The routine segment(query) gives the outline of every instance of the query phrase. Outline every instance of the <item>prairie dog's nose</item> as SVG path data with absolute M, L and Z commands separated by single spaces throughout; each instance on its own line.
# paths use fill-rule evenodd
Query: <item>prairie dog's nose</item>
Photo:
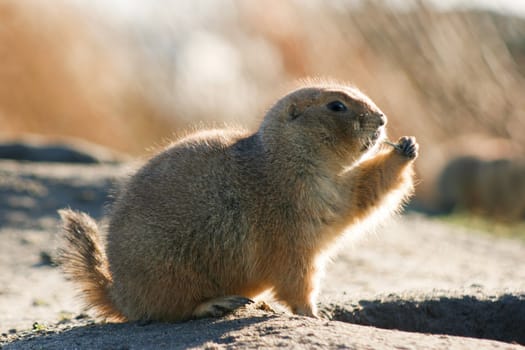
M 380 113 L 378 114 L 379 120 L 379 125 L 382 126 L 386 125 L 387 124 L 387 120 L 386 116 L 382 113 Z

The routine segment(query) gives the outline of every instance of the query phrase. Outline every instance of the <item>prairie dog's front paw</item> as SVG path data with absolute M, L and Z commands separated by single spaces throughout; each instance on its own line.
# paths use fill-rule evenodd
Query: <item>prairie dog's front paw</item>
M 411 136 L 402 136 L 398 141 L 395 148 L 396 148 L 397 152 L 402 155 L 411 159 L 415 159 L 418 155 L 419 147 L 418 143 L 416 141 L 415 137 Z

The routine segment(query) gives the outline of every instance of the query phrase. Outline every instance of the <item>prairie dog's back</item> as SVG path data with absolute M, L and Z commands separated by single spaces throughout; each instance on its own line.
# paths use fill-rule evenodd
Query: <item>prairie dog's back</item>
M 197 134 L 182 140 L 169 147 L 152 159 L 129 180 L 116 202 L 112 211 L 109 233 L 109 251 L 111 255 L 112 243 L 122 242 L 122 236 L 113 241 L 112 236 L 125 235 L 130 239 L 143 239 L 145 244 L 159 245 L 155 240 L 163 237 L 149 234 L 145 236 L 130 227 L 137 218 L 142 225 L 145 221 L 153 227 L 162 227 L 162 233 L 171 235 L 187 233 L 181 231 L 194 231 L 195 236 L 199 234 L 198 226 L 216 218 L 224 220 L 233 213 L 228 207 L 236 203 L 240 190 L 236 178 L 238 173 L 232 160 L 229 148 L 240 136 L 238 132 L 218 131 L 213 130 Z
M 230 147 L 244 135 L 236 131 L 223 130 L 193 135 L 174 144 L 152 159 L 129 180 L 112 209 L 107 240 L 107 253 L 111 272 L 116 282 L 116 289 L 125 294 L 129 290 L 144 289 L 144 295 L 158 283 L 153 280 L 147 282 L 147 276 L 178 275 L 179 280 L 190 279 L 200 279 L 195 274 L 201 274 L 203 279 L 232 278 L 244 278 L 242 270 L 230 276 L 218 272 L 225 263 L 241 267 L 248 252 L 240 243 L 239 235 L 244 235 L 247 229 L 245 213 L 239 210 L 241 193 L 245 191 L 238 180 L 240 173 Z M 228 291 L 217 291 L 211 286 L 206 286 L 210 295 L 222 294 Z M 234 280 L 219 283 L 225 285 L 238 283 Z M 195 271 L 195 266 L 206 266 L 205 270 Z M 195 296 L 201 299 L 207 298 L 196 292 Z

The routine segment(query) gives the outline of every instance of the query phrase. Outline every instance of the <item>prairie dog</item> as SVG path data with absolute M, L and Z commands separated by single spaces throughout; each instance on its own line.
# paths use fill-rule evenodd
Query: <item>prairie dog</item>
M 385 138 L 386 117 L 372 101 L 356 88 L 334 83 L 304 85 L 281 98 L 269 109 L 255 134 L 232 129 L 202 131 L 180 139 L 152 158 L 128 180 L 111 211 L 105 248 L 96 224 L 88 215 L 68 210 L 61 211 L 64 227 L 65 244 L 59 252 L 59 259 L 66 274 L 81 285 L 88 305 L 96 309 L 99 315 L 114 320 L 148 320 L 177 321 L 206 316 L 218 316 L 248 303 L 260 293 L 269 290 L 295 314 L 316 316 L 316 295 L 323 258 L 345 230 L 356 225 L 379 210 L 395 212 L 412 193 L 413 163 L 418 153 L 418 145 L 413 137 L 403 137 L 390 149 L 378 147 Z

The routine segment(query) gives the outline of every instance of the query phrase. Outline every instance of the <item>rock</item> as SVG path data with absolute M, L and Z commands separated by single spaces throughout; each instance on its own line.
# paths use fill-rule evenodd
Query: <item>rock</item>
M 82 164 L 111 163 L 117 162 L 126 159 L 124 156 L 100 146 L 89 143 L 85 141 L 68 139 L 60 141 L 54 141 L 39 137 L 34 136 L 22 138 L 23 139 L 0 143 L 0 159 L 6 159 L 19 161 L 42 162 L 78 163 Z

